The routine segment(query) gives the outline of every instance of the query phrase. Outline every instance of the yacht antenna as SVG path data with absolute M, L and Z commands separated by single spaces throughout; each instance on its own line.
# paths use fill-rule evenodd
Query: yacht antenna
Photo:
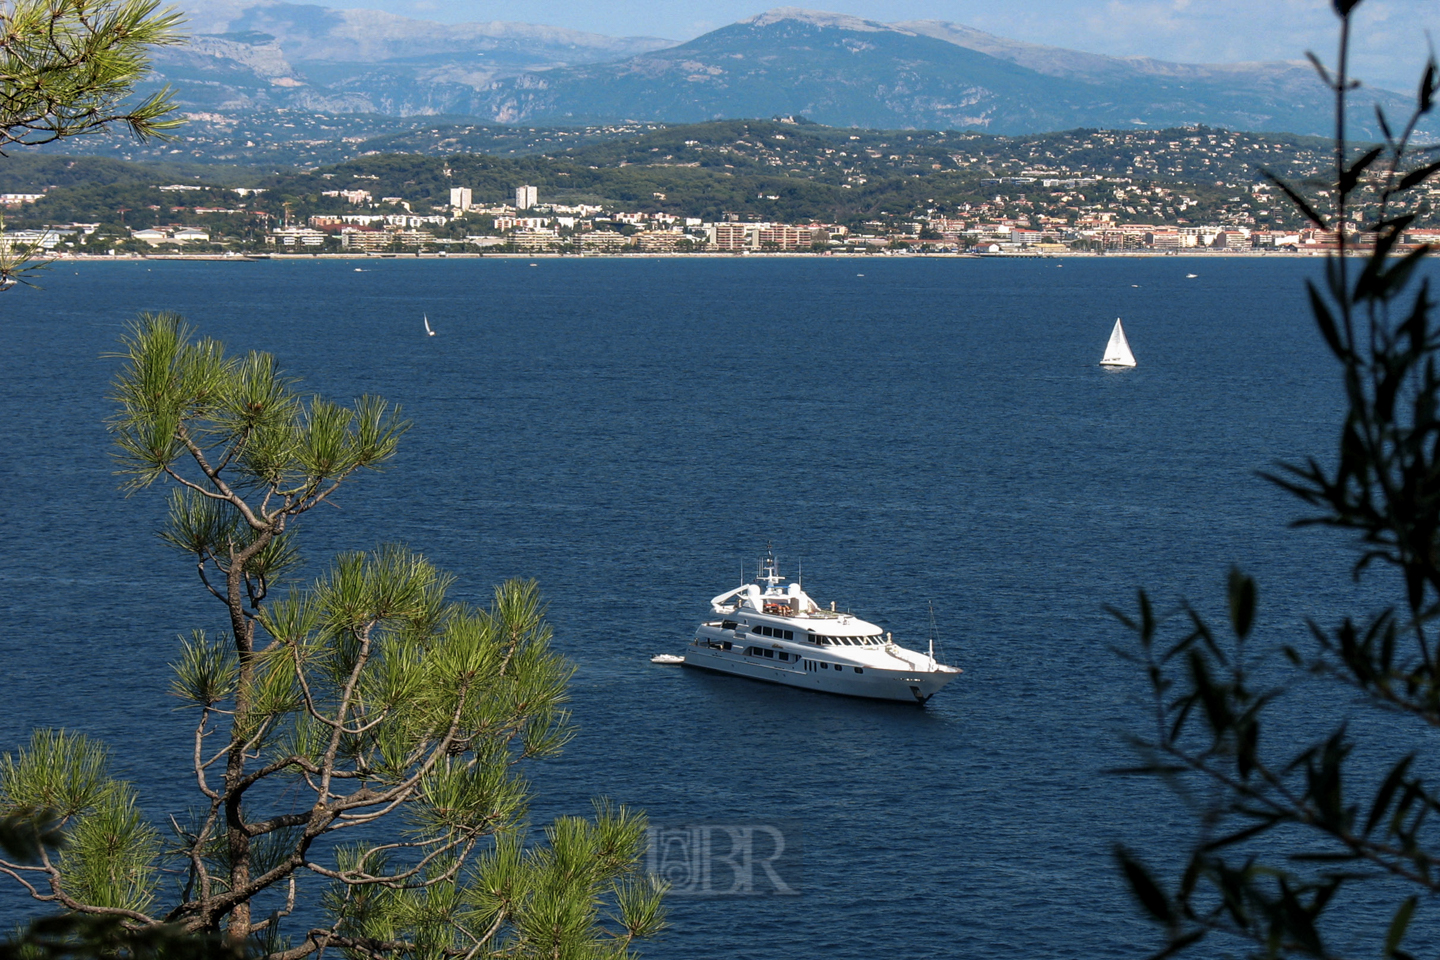
M 782 579 L 779 573 L 777 560 L 774 556 L 773 551 L 767 543 L 767 549 L 765 557 L 761 559 L 760 571 L 757 579 L 769 585 L 767 590 L 773 592 Z
M 797 559 L 797 583 L 803 591 L 803 560 Z
M 937 630 L 933 606 L 933 601 L 929 601 L 929 624 L 930 628 L 929 635 L 929 656 L 933 664 L 935 655 L 934 649 L 935 645 L 935 639 Z

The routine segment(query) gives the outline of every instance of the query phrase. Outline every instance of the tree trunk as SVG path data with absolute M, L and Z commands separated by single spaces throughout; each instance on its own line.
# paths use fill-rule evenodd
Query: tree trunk
M 250 881 L 250 838 L 245 826 L 239 791 L 240 783 L 245 774 L 245 737 L 240 734 L 247 729 L 246 718 L 252 699 L 255 676 L 254 645 L 255 621 L 246 615 L 244 591 L 245 569 L 247 562 L 267 545 L 272 536 L 272 530 L 265 530 L 244 550 L 236 552 L 232 544 L 226 587 L 226 604 L 229 611 L 239 664 L 230 750 L 227 761 L 225 780 L 227 843 L 230 860 L 230 881 L 232 890 L 241 888 Z M 243 900 L 230 911 L 227 927 L 231 939 L 242 940 L 250 933 L 251 911 L 249 900 Z

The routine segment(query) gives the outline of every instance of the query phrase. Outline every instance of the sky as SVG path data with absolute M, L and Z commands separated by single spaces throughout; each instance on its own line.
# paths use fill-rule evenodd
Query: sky
M 1019 40 L 1119 56 L 1144 56 L 1180 62 L 1223 62 L 1302 59 L 1308 48 L 1333 61 L 1336 31 L 1330 0 L 815 0 L 794 2 L 790 4 L 888 22 L 910 19 L 943 19 Z M 289 0 L 343 8 L 373 8 L 415 18 L 448 22 L 508 20 L 572 28 L 603 34 L 655 36 L 682 41 L 783 4 L 781 0 L 427 0 Z M 1428 48 L 1427 32 L 1440 40 L 1440 0 L 1364 0 L 1359 8 L 1354 58 L 1357 75 L 1367 82 L 1408 93 L 1416 87 Z M 225 5 L 243 5 L 246 0 L 218 0 Z

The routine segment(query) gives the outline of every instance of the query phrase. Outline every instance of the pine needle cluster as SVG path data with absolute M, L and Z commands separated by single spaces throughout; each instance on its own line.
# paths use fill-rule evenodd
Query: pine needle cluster
M 191 710 L 193 750 L 187 777 L 198 791 L 196 807 L 170 816 L 164 836 L 139 814 L 134 788 L 110 776 L 106 748 L 79 734 L 39 730 L 29 745 L 0 759 L 0 815 L 44 817 L 37 827 L 15 833 L 0 868 L 36 897 L 80 916 L 107 918 L 129 933 L 163 927 L 197 935 L 216 935 L 274 960 L 296 960 L 330 948 L 369 957 L 621 957 L 663 928 L 662 887 L 640 871 L 648 831 L 644 816 L 600 800 L 590 818 L 564 817 L 532 837 L 524 764 L 556 755 L 575 732 L 565 703 L 572 666 L 556 653 L 537 583 L 516 579 L 499 585 L 483 609 L 451 598 L 454 579 L 401 545 L 340 555 L 309 585 L 286 581 L 298 562 L 295 521 L 367 472 L 386 467 L 410 424 L 385 400 L 363 396 L 347 406 L 304 395 L 267 354 L 231 355 L 173 314 L 141 315 L 123 339 L 110 426 L 125 487 L 135 492 L 165 483 L 172 488 L 164 540 L 190 559 L 205 590 L 224 606 L 229 629 L 216 637 L 197 630 L 180 645 L 170 691 Z M 35 841 L 46 830 L 64 834 L 59 849 Z

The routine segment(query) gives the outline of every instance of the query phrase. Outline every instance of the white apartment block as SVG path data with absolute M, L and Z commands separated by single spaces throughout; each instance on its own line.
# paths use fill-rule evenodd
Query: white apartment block
M 515 206 L 517 211 L 528 209 L 536 205 L 538 201 L 537 188 L 531 185 L 523 185 L 516 188 L 515 195 Z
M 495 218 L 494 222 L 496 230 L 507 231 L 520 229 L 527 230 L 534 230 L 543 229 L 550 226 L 558 218 L 546 217 L 535 217 L 525 218 L 502 216 Z M 570 225 L 573 229 L 573 219 Z
M 373 198 L 369 191 L 356 189 L 354 190 L 345 190 L 323 191 L 321 196 L 342 198 L 353 205 L 372 202 Z
M 53 250 L 61 240 L 60 234 L 47 230 L 13 230 L 0 235 L 0 252 L 8 253 L 14 250 L 33 249 L 37 247 L 47 250 Z
M 629 245 L 631 241 L 621 233 L 610 231 L 591 231 L 581 234 L 576 238 L 582 249 L 614 252 L 622 249 Z
M 559 244 L 560 238 L 554 230 L 543 229 L 516 229 L 512 235 L 511 239 L 515 246 L 522 250 L 539 250 L 548 249 Z
M 301 247 L 310 248 L 317 248 L 323 246 L 327 234 L 321 230 L 305 227 L 287 227 L 271 230 L 270 235 L 270 240 L 275 246 L 295 248 Z

